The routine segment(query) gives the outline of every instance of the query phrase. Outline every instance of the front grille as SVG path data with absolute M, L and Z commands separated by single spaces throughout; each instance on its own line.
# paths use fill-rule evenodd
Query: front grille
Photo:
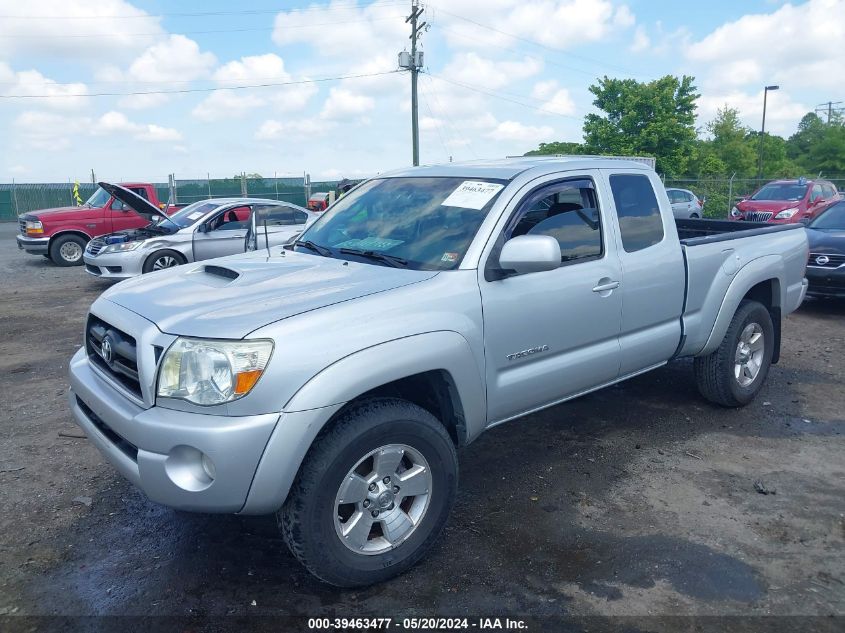
M 93 255 L 97 255 L 106 245 L 104 240 L 100 239 L 95 239 L 90 241 L 86 249 L 89 254 Z
M 831 269 L 835 269 L 845 264 L 845 255 L 840 254 L 810 253 L 808 260 L 808 266 Z
M 102 274 L 100 268 L 86 263 L 85 266 L 86 270 L 90 273 L 98 276 Z
M 77 396 L 76 399 L 77 404 L 82 411 L 93 425 L 110 441 L 120 450 L 131 459 L 137 462 L 138 448 L 119 435 L 112 429 Z
M 773 212 L 755 211 L 749 211 L 744 213 L 744 218 L 746 221 L 761 222 L 767 222 L 773 217 Z
M 142 399 L 137 362 L 137 346 L 136 341 L 133 337 L 110 325 L 93 315 L 90 314 L 86 329 L 86 349 L 90 362 L 138 398 Z
M 23 219 L 19 219 L 19 231 L 22 236 L 26 236 L 26 221 Z

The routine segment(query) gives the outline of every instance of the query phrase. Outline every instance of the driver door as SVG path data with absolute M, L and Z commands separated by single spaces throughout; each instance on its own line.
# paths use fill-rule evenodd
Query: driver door
M 200 261 L 244 252 L 244 246 L 249 223 L 250 211 L 249 205 L 225 209 L 198 227 L 193 236 L 193 249 L 194 261 Z
M 506 241 L 522 235 L 550 235 L 559 241 L 562 259 L 560 267 L 554 270 L 490 279 L 485 270 L 480 271 L 488 393 L 488 422 L 497 423 L 554 403 L 617 378 L 621 360 L 620 344 L 622 268 L 614 246 L 613 225 L 605 209 L 600 207 L 594 177 L 585 175 L 577 178 L 555 179 L 517 195 L 519 202 L 508 210 L 510 217 L 487 260 L 487 268 L 498 266 L 498 252 Z

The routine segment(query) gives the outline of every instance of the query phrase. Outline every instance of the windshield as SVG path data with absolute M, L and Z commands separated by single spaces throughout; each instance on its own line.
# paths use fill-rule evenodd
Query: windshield
M 755 194 L 751 198 L 752 200 L 765 201 L 795 201 L 803 199 L 808 187 L 807 185 L 803 185 L 791 183 L 772 183 L 764 186 Z
M 320 250 L 328 248 L 330 257 L 357 258 L 356 252 L 363 254 L 360 259 L 369 263 L 387 265 L 399 263 L 409 268 L 425 270 L 448 270 L 458 266 L 482 222 L 506 183 L 500 180 L 469 180 L 458 177 L 408 177 L 370 180 L 342 198 L 299 239 L 303 242 L 309 242 Z M 298 244 L 297 251 L 313 253 L 315 249 Z
M 176 213 L 168 217 L 169 221 L 181 228 L 186 228 L 193 225 L 208 213 L 222 205 L 220 203 L 206 200 L 202 200 L 191 204 L 182 209 Z
M 809 228 L 824 230 L 845 230 L 845 202 L 840 202 L 831 206 L 824 212 L 809 224 Z
M 86 201 L 85 205 L 94 208 L 102 208 L 107 204 L 111 196 L 107 191 L 100 187 L 99 187 L 90 198 Z

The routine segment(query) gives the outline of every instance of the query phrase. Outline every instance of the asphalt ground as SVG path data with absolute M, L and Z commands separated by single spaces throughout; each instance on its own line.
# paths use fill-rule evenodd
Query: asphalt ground
M 108 284 L 87 275 L 82 268 L 58 268 L 45 259 L 16 250 L 13 223 L 0 226 L 0 382 L 0 615 L 88 615 L 404 617 L 441 615 L 539 617 L 533 630 L 555 628 L 556 616 L 718 616 L 712 622 L 733 622 L 729 616 L 750 616 L 753 623 L 781 623 L 790 630 L 842 625 L 845 614 L 845 302 L 809 301 L 784 321 L 782 356 L 756 401 L 741 410 L 728 410 L 709 405 L 695 392 L 691 361 L 680 361 L 616 386 L 493 429 L 460 453 L 460 490 L 455 510 L 440 541 L 428 557 L 401 578 L 362 590 L 346 591 L 323 585 L 303 570 L 285 548 L 273 518 L 184 514 L 153 503 L 116 473 L 74 425 L 66 405 L 68 361 L 80 344 L 86 310 Z M 43 622 L 2 617 L 3 625 Z M 652 622 L 648 630 L 679 630 Z M 770 494 L 757 492 L 756 481 Z

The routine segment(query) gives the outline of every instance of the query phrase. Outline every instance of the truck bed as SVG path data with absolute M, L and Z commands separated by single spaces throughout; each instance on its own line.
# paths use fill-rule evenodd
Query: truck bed
M 804 228 L 803 224 L 799 223 L 783 224 L 773 224 L 762 222 L 698 219 L 675 219 L 680 242 L 687 246 L 731 240 L 754 236 Z

